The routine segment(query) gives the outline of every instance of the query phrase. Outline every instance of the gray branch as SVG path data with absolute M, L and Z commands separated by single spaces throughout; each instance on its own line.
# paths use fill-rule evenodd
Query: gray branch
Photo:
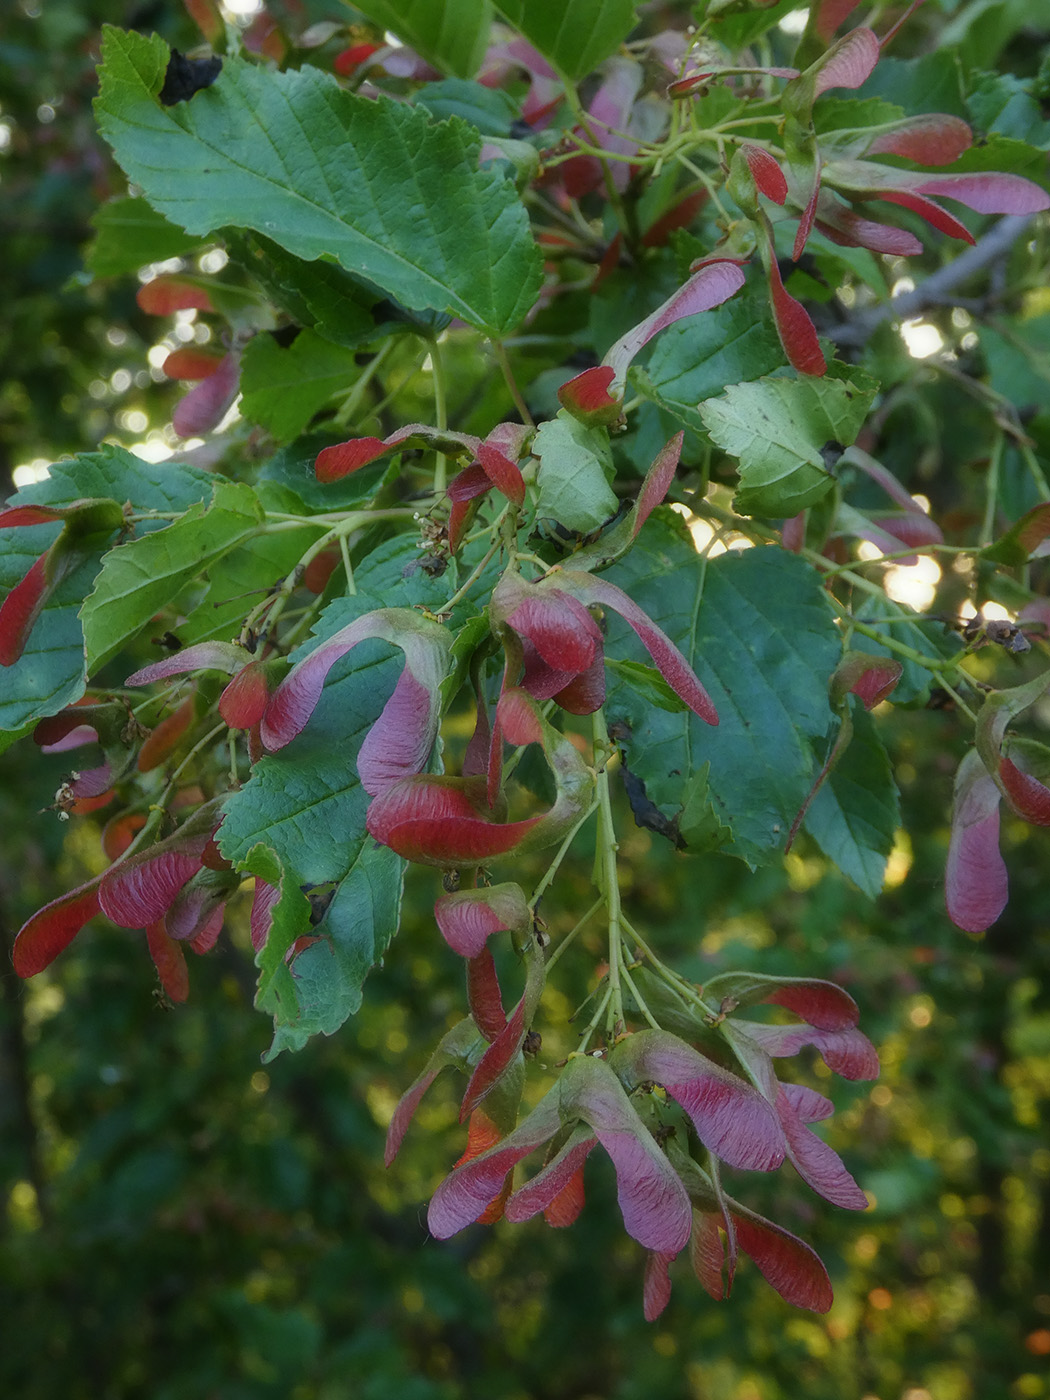
M 831 340 L 842 346 L 859 347 L 864 345 L 879 325 L 888 319 L 899 322 L 914 318 L 932 306 L 973 304 L 951 295 L 971 277 L 1004 258 L 1016 240 L 1032 224 L 1032 215 L 1003 217 L 985 236 L 951 262 L 938 269 L 912 290 L 898 295 L 887 303 L 863 311 L 826 333 Z

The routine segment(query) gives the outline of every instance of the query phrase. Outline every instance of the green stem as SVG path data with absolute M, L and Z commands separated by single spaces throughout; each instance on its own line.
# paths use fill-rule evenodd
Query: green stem
M 485 554 L 459 589 L 444 603 L 439 611 L 446 613 L 450 611 L 461 601 L 480 578 L 486 567 L 499 550 L 502 542 L 498 534 Z
M 986 476 L 986 491 L 985 508 L 980 531 L 979 539 L 982 545 L 992 544 L 993 539 L 996 508 L 998 503 L 998 496 L 1000 473 L 1004 444 L 1004 435 L 1000 431 L 996 436 Z
M 535 889 L 528 902 L 530 910 L 534 911 L 543 895 L 554 879 L 558 870 L 579 830 L 596 809 L 598 804 L 594 802 L 579 818 L 564 838 L 546 872 Z
M 175 770 L 157 801 L 150 804 L 146 821 L 143 826 L 136 834 L 127 848 L 112 864 L 116 865 L 122 863 L 135 853 L 158 828 L 167 812 L 167 805 L 174 791 L 181 774 L 203 748 L 214 741 L 227 727 L 224 723 L 220 723 L 208 732 L 189 752 Z
M 612 810 L 607 761 L 612 749 L 603 713 L 600 709 L 593 716 L 593 734 L 597 763 L 599 755 L 603 755 L 597 777 L 597 793 L 598 824 L 596 836 L 595 882 L 604 900 L 607 909 L 609 998 L 605 1032 L 610 1040 L 621 1032 L 624 1021 L 621 976 L 623 957 L 623 941 L 617 859 L 618 847 Z
M 665 964 L 625 916 L 621 921 L 625 931 L 641 952 L 656 974 L 669 988 L 694 1003 L 707 1018 L 717 1013 L 703 998 L 694 985 Z
M 349 545 L 347 537 L 344 533 L 339 538 L 340 551 L 347 585 L 346 590 L 347 594 L 351 596 L 356 595 L 356 587 L 354 579 L 354 574 L 349 552 Z
M 750 127 L 757 122 L 765 122 L 780 123 L 783 119 L 782 115 L 777 113 L 772 113 L 764 115 L 757 114 L 723 123 L 713 130 L 717 134 L 721 134 L 738 127 Z M 769 148 L 770 143 L 753 138 L 749 138 L 749 144 L 760 145 Z M 779 150 L 775 145 L 772 149 Z
M 621 969 L 621 975 L 624 983 L 629 990 L 643 1016 L 652 1028 L 658 1030 L 662 1029 L 661 1025 L 651 1012 L 644 998 L 638 989 L 631 976 L 628 968 L 625 964 Z
M 204 737 L 197 742 L 173 772 L 157 803 L 152 805 L 164 811 L 172 795 L 183 772 L 202 749 L 215 741 L 227 728 L 226 724 L 222 722 L 209 731 Z
M 531 552 L 523 552 L 515 551 L 514 556 L 515 563 L 527 562 L 537 565 L 546 575 L 560 566 L 550 564 Z
M 963 699 L 957 690 L 949 683 L 945 677 L 941 676 L 938 683 L 952 698 L 956 704 L 967 716 L 972 723 L 976 724 L 977 720 L 977 715 Z
M 675 159 L 698 181 L 706 188 L 712 203 L 722 218 L 728 222 L 730 221 L 730 216 L 719 196 L 719 187 L 706 173 L 700 169 L 686 156 L 678 154 Z
M 322 604 L 322 596 L 318 596 L 309 606 L 305 608 L 291 627 L 285 633 L 282 638 L 282 644 L 286 651 L 290 651 L 296 644 L 300 636 L 307 630 L 321 610 Z M 296 615 L 294 611 L 288 616 L 294 619 Z
M 286 577 L 272 599 L 267 599 L 254 611 L 258 611 L 272 602 L 272 607 L 267 620 L 267 631 L 272 632 L 274 626 L 284 611 L 292 594 L 298 586 L 305 570 L 314 558 L 334 543 L 339 543 L 341 550 L 344 539 L 356 530 L 380 520 L 415 518 L 416 512 L 408 508 L 391 508 L 387 509 L 348 512 L 307 549 Z M 352 570 L 348 570 L 349 592 L 353 592 Z M 349 564 L 348 556 L 344 556 L 344 563 Z
M 916 554 L 927 555 L 939 554 L 953 556 L 977 553 L 974 546 L 955 546 L 939 544 L 925 544 L 918 548 L 903 548 L 899 551 L 881 554 L 876 558 L 869 560 L 855 560 L 843 565 L 832 565 L 821 570 L 826 578 L 833 578 L 866 565 L 880 566 L 904 558 L 913 558 Z
M 341 427 L 350 424 L 357 414 L 361 402 L 366 391 L 396 342 L 396 338 L 391 337 L 374 356 L 352 387 L 335 415 L 335 422 Z
M 559 959 L 563 953 L 571 944 L 592 916 L 601 906 L 603 901 L 599 896 L 585 914 L 581 917 L 570 931 L 561 941 L 546 962 L 546 968 L 548 975 L 551 968 Z
M 309 526 L 316 526 L 320 528 L 327 528 L 341 517 L 342 513 L 332 513 L 325 515 L 304 516 L 272 511 L 267 513 L 266 520 L 262 528 L 265 533 L 277 532 L 277 526 L 281 529 L 302 528 Z
M 372 519 L 378 520 L 399 518 L 406 519 L 415 519 L 419 510 L 414 507 L 405 506 L 371 510 L 338 511 L 308 516 L 292 515 L 268 511 L 266 520 L 257 533 L 268 533 L 313 526 L 333 532 L 352 516 L 355 526 L 367 524 Z
M 939 676 L 940 683 L 944 684 L 943 675 L 947 672 L 957 671 L 968 679 L 972 679 L 960 667 L 960 658 L 940 658 L 929 656 L 883 633 L 876 628 L 850 617 L 850 621 L 854 630 L 875 641 L 888 650 Z
M 141 691 L 131 691 L 127 693 L 128 700 L 134 699 L 139 702 L 129 706 L 131 714 L 137 718 L 141 711 L 147 710 L 150 706 L 158 705 L 158 713 L 178 691 L 187 685 L 189 678 L 185 675 L 181 675 L 159 692 L 148 693 L 143 699 Z
M 538 206 L 544 216 L 559 224 L 567 231 L 587 245 L 597 246 L 599 241 L 585 219 L 580 216 L 578 208 L 574 207 L 576 218 L 565 212 L 534 189 L 529 189 L 524 196 L 524 203 L 528 206 Z
M 1043 501 L 1050 501 L 1050 490 L 1037 458 L 1030 445 L 1020 440 L 1017 444 L 1019 451 L 1032 479 L 1037 492 Z
M 609 162 L 614 159 L 631 163 L 633 157 L 606 150 L 595 137 L 590 114 L 584 109 L 574 86 L 567 85 L 566 96 L 577 120 L 589 143 L 577 141 L 580 152 L 593 155 L 600 162 L 608 202 L 616 218 L 617 224 L 630 244 L 637 242 L 637 229 L 632 226 L 634 222 L 625 206 L 613 179 Z
M 604 993 L 600 999 L 594 1014 L 581 1036 L 581 1041 L 578 1053 L 585 1053 L 590 1040 L 602 1017 L 606 1013 L 612 994 L 612 988 L 607 986 Z
M 444 360 L 441 351 L 440 336 L 430 342 L 430 350 L 435 412 L 435 426 L 440 431 L 446 430 L 448 425 L 447 410 L 447 389 Z M 446 487 L 447 459 L 441 451 L 437 450 L 435 456 L 434 489 L 435 495 L 439 496 L 444 494 Z
M 898 553 L 881 555 L 876 559 L 868 561 L 853 560 L 845 564 L 836 564 L 818 551 L 804 547 L 799 555 L 819 569 L 826 578 L 840 577 L 876 596 L 885 596 L 884 589 L 854 571 L 866 564 L 881 565 L 899 558 L 923 554 L 963 555 L 976 553 L 974 546 L 954 546 L 942 544 L 928 544 L 918 548 L 903 549 Z M 780 532 L 755 521 L 737 516 L 731 511 L 704 497 L 702 490 L 697 490 L 687 503 L 696 517 L 718 520 L 737 533 L 761 542 L 781 544 Z
M 503 341 L 495 339 L 491 342 L 494 354 L 513 402 L 522 422 L 531 429 L 535 427 L 535 423 L 522 395 L 510 365 L 508 356 Z

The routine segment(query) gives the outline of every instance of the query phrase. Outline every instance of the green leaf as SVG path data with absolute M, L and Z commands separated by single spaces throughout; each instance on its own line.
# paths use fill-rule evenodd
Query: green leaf
M 362 281 L 331 260 L 308 261 L 289 253 L 270 238 L 226 231 L 226 245 L 264 290 L 266 295 L 303 327 L 314 325 L 327 340 L 355 350 L 412 328 L 421 334 L 433 334 L 451 318 L 433 311 L 414 315 L 388 299 L 382 311 L 373 311 L 384 298 L 377 288 L 362 285 Z
M 93 672 L 111 658 L 189 581 L 257 529 L 263 514 L 252 488 L 220 480 L 215 482 L 211 503 L 195 502 L 177 521 L 140 539 L 116 546 L 105 555 L 93 591 L 86 597 L 81 612 L 89 671 Z
M 333 483 L 318 483 L 315 471 L 315 459 L 323 449 L 345 439 L 322 433 L 306 434 L 281 449 L 265 462 L 259 472 L 258 483 L 270 482 L 292 491 L 305 508 L 305 513 L 339 511 L 363 505 L 371 500 L 389 467 L 385 461 L 363 468 Z
M 634 371 L 633 379 L 644 393 L 690 426 L 702 431 L 704 426 L 698 408 L 699 403 L 720 393 L 729 385 L 760 378 L 783 365 L 784 355 L 768 306 L 768 300 L 746 292 L 704 314 L 673 324 L 658 336 L 646 371 Z
M 722 821 L 715 807 L 710 790 L 710 763 L 703 763 L 683 788 L 681 812 L 678 821 L 678 834 L 681 841 L 694 852 L 714 851 L 728 844 L 733 840 L 731 828 Z
M 814 126 L 818 134 L 842 131 L 864 131 L 870 128 L 902 120 L 908 115 L 902 107 L 879 98 L 860 99 L 841 96 L 831 96 L 823 95 L 815 105 L 813 114 Z M 832 143 L 821 142 L 822 151 Z
M 36 718 L 16 729 L 7 730 L 7 729 L 0 730 L 0 756 L 15 744 L 30 734 L 36 725 Z
M 275 1038 L 268 1059 L 285 1049 L 299 1049 L 312 1034 L 332 1035 L 362 1005 L 362 986 L 373 966 L 379 963 L 400 922 L 404 862 L 388 848 L 374 844 L 370 838 L 339 883 L 325 916 L 312 932 L 322 941 L 305 949 L 295 960 L 291 970 L 299 1009 L 294 1027 L 275 1028 Z
M 945 624 L 918 618 L 914 609 L 907 604 L 895 602 L 885 595 L 865 594 L 863 600 L 855 603 L 854 614 L 859 622 L 877 628 L 882 623 L 889 623 L 884 632 L 888 639 L 905 645 L 922 655 L 938 661 L 957 655 L 963 648 L 963 643 L 956 632 L 948 630 Z M 927 701 L 931 686 L 936 684 L 936 675 L 919 663 L 911 660 L 861 633 L 855 632 L 850 645 L 856 650 L 887 657 L 902 662 L 903 670 L 892 697 L 894 705 Z
M 976 75 L 979 80 L 966 101 L 967 112 L 973 126 L 982 135 L 996 134 L 1020 140 L 1045 149 L 1050 145 L 1050 123 L 1044 119 L 1039 105 L 1032 94 L 1030 85 L 1013 75 L 988 72 Z
M 1046 153 L 1025 141 L 995 134 L 983 143 L 973 145 L 948 166 L 943 167 L 943 171 L 950 174 L 989 171 L 1019 174 L 1042 184 L 1046 183 Z
M 480 67 L 489 41 L 492 12 L 489 0 L 355 0 L 355 8 L 384 29 L 395 34 L 436 67 L 462 78 L 472 78 Z
M 871 288 L 880 300 L 890 294 L 882 260 L 866 249 L 848 247 L 834 243 L 815 228 L 807 241 L 807 253 L 813 256 L 824 283 L 824 289 L 839 288 L 851 276 Z M 783 237 L 784 256 L 790 256 L 792 242 L 790 225 L 783 223 L 775 227 L 775 243 L 779 251 Z
M 43 716 L 53 714 L 83 695 L 86 680 L 83 650 L 83 636 L 77 615 L 79 601 L 99 564 L 97 554 L 65 577 L 48 599 L 32 629 L 20 658 L 10 667 L 0 668 L 0 724 L 5 730 L 20 731 L 28 724 Z M 0 530 L 0 588 L 5 592 L 21 580 L 35 561 L 61 532 L 58 525 L 43 525 L 29 528 Z
M 542 423 L 530 450 L 540 459 L 538 517 L 556 522 L 567 530 L 579 534 L 587 534 L 599 528 L 617 513 L 618 500 L 610 485 L 613 472 L 612 458 L 607 431 L 603 428 L 590 428 L 560 409 L 556 419 Z
M 1022 411 L 1029 409 L 1039 410 L 1045 405 L 1050 393 L 1050 316 L 1045 314 L 1024 320 L 1015 319 L 1010 322 L 1008 336 L 982 324 L 978 333 L 992 388 L 1009 399 Z
M 294 871 L 284 869 L 274 848 L 263 839 L 245 853 L 240 866 L 279 891 L 279 898 L 271 910 L 271 924 L 265 943 L 256 956 L 256 963 L 260 970 L 255 1006 L 275 1017 L 275 1035 L 269 1051 L 263 1058 L 267 1062 L 283 1049 L 300 1050 L 309 1037 L 309 1031 L 297 1032 L 294 1026 L 300 1015 L 295 981 L 288 966 L 287 956 L 296 939 L 311 932 L 312 905 L 295 878 Z
M 857 92 L 858 99 L 879 97 L 902 108 L 909 116 L 941 112 L 965 118 L 962 65 L 956 52 L 945 48 L 938 49 L 915 59 L 881 58 L 870 76 Z
M 492 641 L 492 635 L 487 612 L 467 617 L 457 631 L 450 650 L 451 668 L 441 684 L 442 706 L 447 709 L 461 688 L 469 682 L 472 659 L 478 648 Z
M 829 446 L 846 447 L 854 441 L 874 396 L 874 387 L 830 378 L 768 378 L 731 386 L 718 398 L 709 400 L 700 407 L 700 415 L 717 445 L 738 459 L 741 482 L 734 504 L 742 514 L 789 517 L 820 499 L 834 483 L 824 463 L 823 450 Z
M 881 891 L 888 857 L 900 819 L 897 787 L 889 760 L 873 717 L 857 701 L 853 705 L 853 734 L 848 746 L 808 809 L 804 825 L 826 856 L 868 896 L 874 899 Z
M 714 16 L 711 25 L 711 36 L 734 54 L 753 43 L 794 9 L 800 8 L 790 0 L 777 0 L 772 6 L 764 5 L 760 10 L 753 4 L 734 7 L 744 13 L 722 13 Z
M 94 239 L 86 250 L 85 261 L 88 270 L 98 277 L 111 277 L 131 274 L 147 264 L 190 253 L 201 246 L 201 239 L 191 236 L 156 212 L 144 199 L 136 197 L 121 197 L 103 204 L 92 217 L 91 222 L 96 231 Z
M 999 786 L 1003 786 L 999 768 L 1005 736 L 1011 721 L 1042 699 L 1050 683 L 1050 671 L 1046 671 L 1014 687 L 992 691 L 987 695 L 978 715 L 975 735 L 976 749 L 987 770 L 996 780 Z
M 360 1007 L 366 973 L 379 961 L 399 925 L 403 861 L 366 834 L 364 820 L 370 799 L 357 781 L 356 758 L 360 745 L 389 697 L 402 669 L 402 657 L 383 642 L 364 642 L 334 667 L 307 728 L 285 748 L 258 761 L 247 784 L 227 799 L 219 840 L 223 854 L 241 869 L 255 873 L 282 890 L 270 938 L 260 956 L 259 1004 L 275 1015 L 275 1037 L 269 1057 L 284 1049 L 299 1049 L 313 1033 L 331 1034 Z M 379 607 L 425 605 L 436 607 L 447 597 L 446 586 L 419 571 L 404 573 L 418 554 L 414 539 L 399 537 L 378 547 L 357 571 L 358 594 L 331 604 L 321 616 L 312 639 L 291 656 L 294 662 L 358 616 Z M 303 933 L 321 938 L 288 964 L 284 955 Z M 314 893 L 322 917 L 310 927 L 310 903 L 300 894 L 303 887 Z
M 37 719 L 57 712 L 83 695 L 86 682 L 84 633 L 78 614 L 83 599 L 100 567 L 101 547 L 58 585 L 33 628 L 22 656 L 12 667 L 0 668 L 0 729 L 18 731 Z M 99 452 L 82 454 L 51 466 L 49 478 L 19 491 L 10 503 L 65 505 L 87 497 L 108 498 L 142 511 L 180 512 L 211 495 L 215 477 L 200 470 L 170 462 L 149 463 L 116 446 L 106 445 Z M 32 563 L 60 533 L 58 525 L 0 529 L 0 588 L 5 591 L 21 580 Z M 143 522 L 136 528 L 145 533 L 164 525 L 165 521 Z
M 994 63 L 1015 33 L 1035 18 L 1033 11 L 1043 10 L 1041 18 L 1046 20 L 1046 9 L 1037 2 L 1034 6 L 1031 0 L 972 0 L 972 3 L 959 7 L 957 13 L 944 25 L 939 42 L 956 55 L 967 71 L 979 63 Z
M 1012 566 L 1018 566 L 1028 563 L 1034 551 L 1050 534 L 1050 504 L 1044 503 L 1029 510 L 996 541 L 979 552 L 982 558 Z
M 195 234 L 206 234 L 227 225 L 255 230 L 307 261 L 326 255 L 412 309 L 443 309 L 496 336 L 518 324 L 534 303 L 542 279 L 541 258 L 512 185 L 493 167 L 477 168 L 481 136 L 459 120 L 431 124 L 423 111 L 382 98 L 376 102 L 344 91 L 331 76 L 311 67 L 280 73 L 227 56 L 219 80 L 189 101 L 163 108 L 156 99 L 169 56 L 162 40 L 105 29 L 100 94 L 96 102 L 99 125 L 122 167 L 156 209 Z
M 476 127 L 481 134 L 488 137 L 508 137 L 512 126 L 520 116 L 520 105 L 503 89 L 485 87 L 478 83 L 454 78 L 424 85 L 412 95 L 412 101 L 427 110 L 435 120 L 456 116 Z
M 361 373 L 353 351 L 333 343 L 308 328 L 300 332 L 290 346 L 282 347 L 271 335 L 256 335 L 246 347 L 242 359 L 241 384 L 241 412 L 248 420 L 266 428 L 277 440 L 288 441 L 300 435 L 320 408 L 337 392 L 348 390 Z
M 717 818 L 729 828 L 733 842 L 728 851 L 756 865 L 778 852 L 817 772 L 811 740 L 824 738 L 832 722 L 827 683 L 841 656 L 841 643 L 818 573 L 802 560 L 775 547 L 730 552 L 704 563 L 679 523 L 654 514 L 631 554 L 606 575 L 626 590 L 679 647 L 711 695 L 721 721 L 714 729 L 690 714 L 676 715 L 658 710 L 613 675 L 605 707 L 611 724 L 625 722 L 631 734 L 623 743 L 629 767 L 645 784 L 648 797 L 672 820 L 689 800 L 688 822 L 683 812 L 679 832 L 688 841 L 690 826 L 702 834 L 701 849 L 710 843 L 712 823 L 701 820 L 705 795 L 693 780 L 709 764 L 707 797 Z M 637 643 L 619 620 L 609 617 L 608 656 L 640 656 Z
M 585 76 L 619 48 L 636 23 L 636 0 L 572 0 L 571 4 L 552 3 L 548 0 L 496 0 L 496 9 L 532 43 L 557 71 L 570 81 L 576 81 Z
M 292 571 L 308 548 L 318 540 L 318 528 L 305 527 L 301 530 L 290 530 L 250 537 L 210 564 L 207 571 L 207 587 L 203 588 L 195 606 L 187 609 L 184 601 L 181 610 L 187 612 L 186 618 L 174 629 L 183 645 L 214 639 L 228 640 L 238 634 L 250 609 L 261 600 L 266 591 L 273 588 Z
M 656 668 L 636 661 L 621 660 L 606 657 L 606 666 L 616 677 L 636 690 L 638 694 L 663 710 L 673 713 L 684 713 L 689 709 Z

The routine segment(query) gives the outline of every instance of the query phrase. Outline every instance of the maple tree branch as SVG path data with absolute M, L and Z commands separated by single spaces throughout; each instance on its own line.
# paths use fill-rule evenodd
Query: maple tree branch
M 1008 215 L 1001 219 L 987 234 L 949 263 L 941 267 L 911 290 L 893 297 L 888 303 L 866 309 L 827 332 L 829 338 L 839 345 L 858 348 L 864 345 L 878 327 L 886 320 L 901 322 L 916 317 L 930 307 L 962 304 L 952 293 L 972 276 L 1003 259 L 1020 236 L 1032 224 L 1033 216 Z

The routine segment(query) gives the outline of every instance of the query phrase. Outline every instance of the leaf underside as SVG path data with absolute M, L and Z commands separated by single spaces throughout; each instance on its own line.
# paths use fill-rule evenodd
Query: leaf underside
M 739 461 L 740 487 L 733 503 L 742 514 L 789 517 L 819 500 L 834 484 L 824 455 L 829 448 L 839 451 L 853 442 L 865 418 L 873 393 L 870 389 L 832 378 L 809 377 L 796 380 L 772 377 L 729 386 L 723 394 L 700 405 L 699 413 L 716 444 Z

